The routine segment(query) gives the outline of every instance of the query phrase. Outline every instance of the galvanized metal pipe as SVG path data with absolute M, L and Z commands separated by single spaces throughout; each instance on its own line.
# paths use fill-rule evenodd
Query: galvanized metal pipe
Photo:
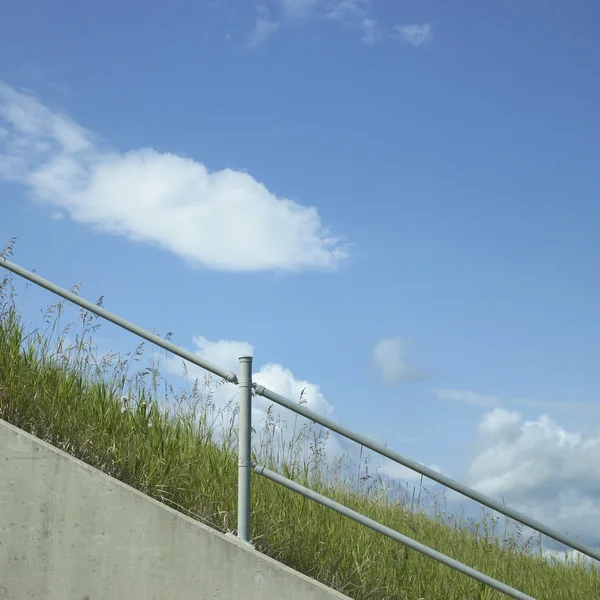
M 255 393 L 266 398 L 339 434 L 394 461 L 494 510 L 528 526 L 541 533 L 583 553 L 590 557 L 600 561 L 600 551 L 592 548 L 563 534 L 557 530 L 550 527 L 507 506 L 448 477 L 398 453 L 383 445 L 376 442 L 341 425 L 330 419 L 310 410 L 303 405 L 293 401 L 263 386 L 254 384 Z
M 426 546 L 343 505 L 338 503 L 283 476 L 260 465 L 254 465 L 253 468 L 256 473 L 345 516 L 414 550 L 478 581 L 517 600 L 536 600 L 531 596 L 526 594 L 449 557 Z
M 250 543 L 250 531 L 251 471 L 252 467 L 251 458 L 251 420 L 252 398 L 252 357 L 239 357 L 240 368 L 239 381 L 239 403 L 238 422 L 239 426 L 238 445 L 238 536 L 242 541 Z
M 236 374 L 228 371 L 184 349 L 173 344 L 110 312 L 104 308 L 84 299 L 77 295 L 5 259 L 0 256 L 0 266 L 40 286 L 93 313 L 98 315 L 120 327 L 127 330 L 136 335 L 226 380 L 237 385 L 238 381 Z

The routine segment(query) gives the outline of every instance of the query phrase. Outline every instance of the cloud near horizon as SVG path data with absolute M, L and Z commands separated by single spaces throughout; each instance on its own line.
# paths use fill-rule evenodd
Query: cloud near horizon
M 51 110 L 35 98 L 0 82 L 0 179 L 21 184 L 28 189 L 33 199 L 52 208 L 61 216 L 67 216 L 96 230 L 164 248 L 195 266 L 230 272 L 334 270 L 348 259 L 348 245 L 324 226 L 315 207 L 301 205 L 289 199 L 278 197 L 247 173 L 226 168 L 210 172 L 202 162 L 149 148 L 139 148 L 122 153 L 101 142 L 98 137 L 66 116 Z
M 569 431 L 544 414 L 534 420 L 525 420 L 520 413 L 500 408 L 494 408 L 483 416 L 477 428 L 478 441 L 468 468 L 468 484 L 485 494 L 498 499 L 504 498 L 507 504 L 562 531 L 574 534 L 583 534 L 588 543 L 598 543 L 598 538 L 592 533 L 600 531 L 600 432 L 586 434 L 575 431 Z

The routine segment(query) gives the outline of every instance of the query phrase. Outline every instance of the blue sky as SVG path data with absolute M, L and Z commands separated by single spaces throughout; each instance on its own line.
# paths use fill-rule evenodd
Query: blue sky
M 63 286 L 83 282 L 82 294 L 92 300 L 104 294 L 106 307 L 145 327 L 175 332 L 174 342 L 235 365 L 236 351 L 253 346 L 256 370 L 268 362 L 279 366 L 265 379 L 284 393 L 294 393 L 302 382 L 313 383 L 314 407 L 329 410 L 336 419 L 405 453 L 573 532 L 600 521 L 600 402 L 600 318 L 600 203 L 600 123 L 598 82 L 600 5 L 590 0 L 567 3 L 383 2 L 352 0 L 275 0 L 261 4 L 217 0 L 171 5 L 105 2 L 92 8 L 81 3 L 20 2 L 5 7 L 0 25 L 0 241 L 19 236 L 14 260 Z M 107 328 L 107 346 L 132 348 L 136 340 Z M 50 298 L 30 292 L 32 306 Z M 556 497 L 569 509 L 557 516 Z

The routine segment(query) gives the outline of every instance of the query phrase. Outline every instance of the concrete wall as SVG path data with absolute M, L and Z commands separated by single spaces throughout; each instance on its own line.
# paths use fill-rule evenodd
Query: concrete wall
M 214 600 L 218 599 L 273 600 L 340 600 L 347 598 L 238 542 L 235 538 L 221 534 L 169 508 L 34 437 L 0 420 L 0 600 Z

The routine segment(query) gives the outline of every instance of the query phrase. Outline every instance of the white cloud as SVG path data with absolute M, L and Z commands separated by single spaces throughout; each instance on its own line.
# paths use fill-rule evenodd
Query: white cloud
M 472 487 L 494 498 L 504 498 L 506 503 L 562 531 L 576 533 L 600 531 L 600 433 L 586 434 L 567 430 L 545 415 L 531 421 L 525 420 L 519 413 L 496 408 L 484 416 L 478 426 L 479 442 L 476 453 L 469 466 L 468 475 Z
M 429 24 L 415 25 L 417 24 L 411 24 L 409 25 L 400 25 L 395 27 L 396 36 L 404 43 L 411 45 L 415 47 L 419 47 L 431 43 L 433 39 L 433 35 L 432 26 Z
M 197 266 L 229 271 L 266 271 L 334 270 L 349 256 L 346 245 L 323 226 L 316 208 L 303 206 L 289 199 L 278 197 L 247 173 L 226 169 L 210 172 L 201 162 L 148 148 L 119 152 L 100 143 L 93 134 L 65 116 L 51 110 L 32 97 L 0 83 L 0 126 L 9 133 L 0 137 L 0 177 L 21 183 L 28 187 L 36 200 L 59 210 L 74 220 L 108 233 L 125 236 L 134 241 L 154 244 L 170 251 Z
M 502 402 L 493 396 L 485 395 L 466 390 L 457 390 L 441 389 L 436 391 L 436 394 L 439 399 L 451 400 L 465 403 L 470 405 L 492 407 L 501 406 Z
M 304 380 L 297 380 L 291 371 L 276 363 L 265 363 L 258 369 L 253 364 L 253 381 L 291 399 L 299 399 L 303 390 L 307 408 L 329 417 L 334 408 L 329 404 L 320 391 L 319 386 Z M 239 372 L 239 358 L 243 356 L 252 356 L 254 352 L 253 346 L 246 341 L 226 340 L 209 341 L 204 336 L 194 336 L 193 340 L 194 348 L 193 352 L 197 355 L 235 373 Z M 192 379 L 204 377 L 205 371 L 199 367 L 189 364 L 188 373 Z M 256 397 L 257 406 L 269 406 L 271 402 L 261 397 Z M 180 370 L 181 359 L 174 357 L 169 362 Z
M 267 363 L 258 367 L 253 364 L 253 381 L 292 400 L 302 401 L 307 408 L 321 415 L 330 416 L 334 409 L 321 392 L 318 385 L 295 377 L 292 371 L 276 363 Z M 275 444 L 290 443 L 294 432 L 298 433 L 308 421 L 289 410 L 274 404 L 261 396 L 255 395 L 253 399 L 253 409 L 252 414 L 253 426 L 257 431 L 255 439 L 259 444 L 261 428 L 265 425 L 268 410 L 273 418 L 278 423 Z M 239 372 L 239 357 L 253 355 L 254 347 L 246 341 L 226 340 L 211 341 L 201 336 L 195 336 L 193 340 L 194 347 L 193 352 L 203 358 L 233 372 Z M 228 405 L 237 393 L 237 387 L 230 384 L 215 387 L 213 401 L 219 410 Z M 330 462 L 334 458 L 341 458 L 348 450 L 332 435 L 326 442 L 326 455 Z M 167 362 L 167 369 L 169 373 L 183 374 L 182 360 L 171 356 Z M 196 379 L 202 380 L 207 372 L 194 365 L 186 363 L 188 376 L 192 381 Z M 315 430 L 323 430 L 318 425 Z M 229 418 L 226 412 L 225 421 Z
M 408 343 L 399 338 L 388 338 L 379 340 L 372 349 L 371 356 L 371 365 L 373 369 L 385 384 L 394 384 L 405 380 L 418 379 L 422 375 L 407 365 L 405 361 L 405 356 L 408 350 Z
M 194 336 L 192 339 L 194 346 L 194 353 L 199 356 L 232 372 L 239 373 L 239 357 L 253 356 L 254 352 L 253 346 L 249 343 L 244 341 L 226 340 L 210 341 L 202 336 Z M 200 367 L 191 366 L 194 370 L 194 377 L 198 377 L 205 372 Z

